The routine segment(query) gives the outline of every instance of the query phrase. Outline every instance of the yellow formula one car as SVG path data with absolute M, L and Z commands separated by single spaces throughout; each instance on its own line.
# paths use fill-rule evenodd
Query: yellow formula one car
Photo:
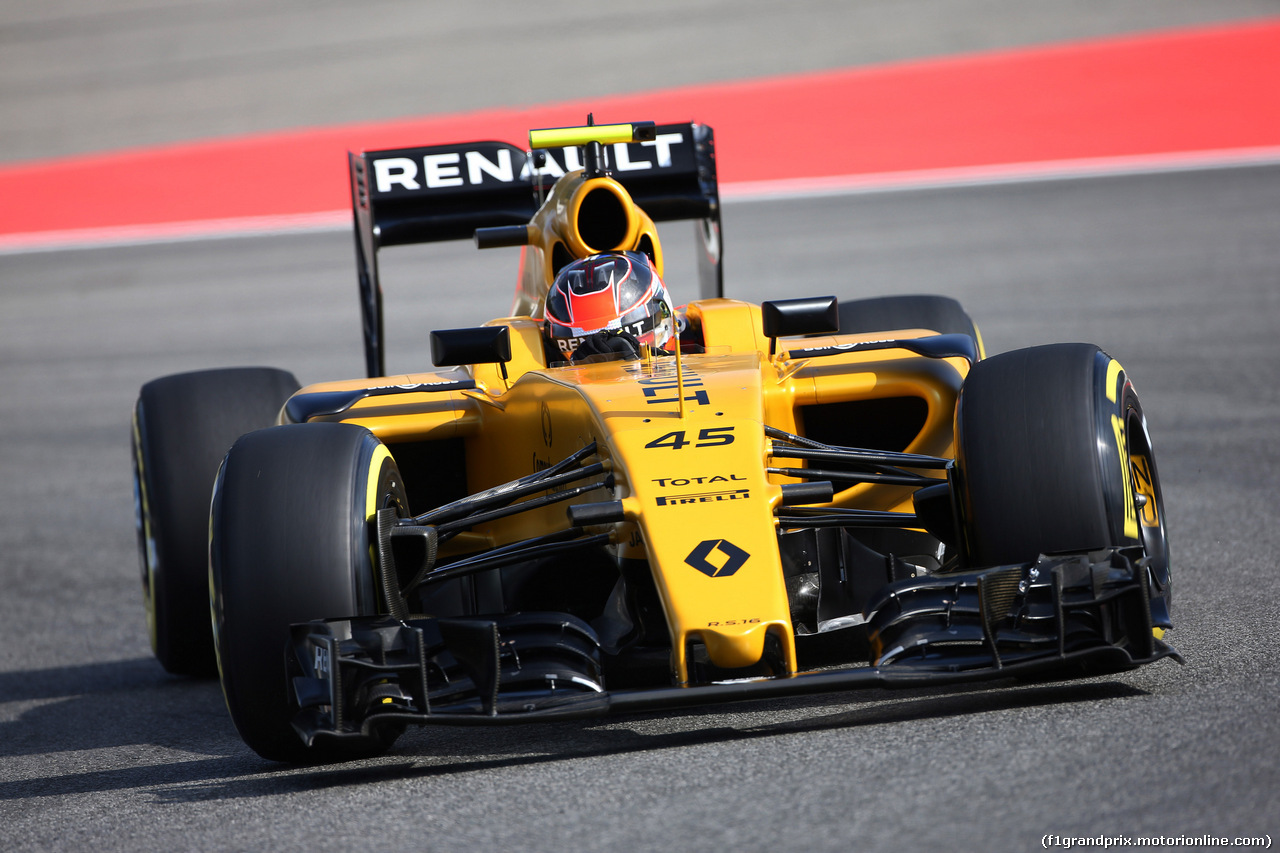
M 350 159 L 368 378 L 299 387 L 289 373 L 263 368 L 216 370 L 157 379 L 143 387 L 134 416 L 135 492 L 149 626 L 156 655 L 173 672 L 219 672 L 228 709 L 247 744 L 266 758 L 289 761 L 333 760 L 381 752 L 410 724 L 540 721 L 853 688 L 950 684 L 1005 677 L 1064 677 L 1125 670 L 1169 655 L 1169 569 L 1160 486 L 1142 409 L 1124 369 L 1094 345 L 1056 344 L 984 358 L 977 328 L 954 300 L 930 295 L 844 301 L 821 295 L 753 304 L 722 298 L 719 207 L 712 129 L 696 124 L 593 125 L 531 132 L 527 150 L 494 141 L 353 154 Z M 434 371 L 385 377 L 377 251 L 388 245 L 474 237 L 480 247 L 522 247 L 513 316 L 431 334 Z M 674 307 L 662 285 L 663 252 L 654 221 L 694 219 L 698 238 L 701 299 Z

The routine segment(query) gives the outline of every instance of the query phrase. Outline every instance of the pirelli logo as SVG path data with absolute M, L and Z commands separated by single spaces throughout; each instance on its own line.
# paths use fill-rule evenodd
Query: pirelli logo
M 745 499 L 749 498 L 749 489 L 738 489 L 736 490 L 707 492 L 682 495 L 659 496 L 656 501 L 657 506 L 670 506 L 720 502 Z

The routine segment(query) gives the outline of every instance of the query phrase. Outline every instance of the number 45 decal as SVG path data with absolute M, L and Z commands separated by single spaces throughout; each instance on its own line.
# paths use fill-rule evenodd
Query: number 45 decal
M 734 442 L 733 427 L 720 427 L 718 428 L 706 428 L 699 431 L 696 440 L 689 440 L 686 436 L 686 432 L 682 430 L 667 433 L 647 443 L 645 448 L 667 448 L 678 450 L 688 446 L 699 447 L 708 447 L 728 445 Z

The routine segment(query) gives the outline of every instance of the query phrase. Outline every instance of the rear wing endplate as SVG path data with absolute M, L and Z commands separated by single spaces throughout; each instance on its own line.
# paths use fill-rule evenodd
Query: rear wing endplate
M 532 153 L 501 141 L 478 142 L 349 153 L 357 264 L 368 377 L 385 375 L 381 288 L 377 260 L 378 249 L 389 246 L 472 238 L 477 228 L 527 224 L 557 178 L 582 166 L 577 147 L 552 148 Z M 704 124 L 659 124 L 651 141 L 614 143 L 604 147 L 608 169 L 653 221 L 697 220 L 699 296 L 722 296 L 720 213 L 713 130 Z

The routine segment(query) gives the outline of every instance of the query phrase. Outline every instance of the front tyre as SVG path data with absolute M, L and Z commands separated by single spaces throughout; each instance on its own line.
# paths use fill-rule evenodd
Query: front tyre
M 1169 628 L 1170 577 L 1162 495 L 1146 422 L 1137 394 L 1120 364 L 1092 344 L 1055 344 L 999 354 L 975 364 L 963 384 L 956 412 L 957 457 L 955 475 L 967 563 L 973 567 L 1029 562 L 1044 554 L 1079 552 L 1115 546 L 1141 546 L 1147 560 L 1153 622 L 1159 628 Z
M 216 671 L 208 607 L 207 560 L 209 496 L 219 465 L 228 448 L 241 434 L 273 424 L 285 400 L 300 387 L 292 373 L 272 368 L 250 367 L 208 370 L 165 376 L 142 385 L 134 410 L 132 429 L 132 458 L 135 513 L 147 623 L 154 655 L 169 673 L 208 676 Z
M 394 742 L 395 733 L 382 733 L 372 740 L 306 745 L 292 727 L 293 705 L 286 661 L 290 624 L 320 619 L 375 615 L 382 609 L 375 566 L 376 540 L 374 517 L 379 509 L 394 505 L 400 515 L 408 514 L 404 489 L 397 466 L 388 449 L 364 428 L 348 424 L 312 423 L 274 427 L 244 435 L 227 454 L 215 485 L 210 518 L 209 584 L 212 597 L 215 644 L 224 697 L 237 730 L 253 750 L 268 760 L 318 763 L 380 754 Z

